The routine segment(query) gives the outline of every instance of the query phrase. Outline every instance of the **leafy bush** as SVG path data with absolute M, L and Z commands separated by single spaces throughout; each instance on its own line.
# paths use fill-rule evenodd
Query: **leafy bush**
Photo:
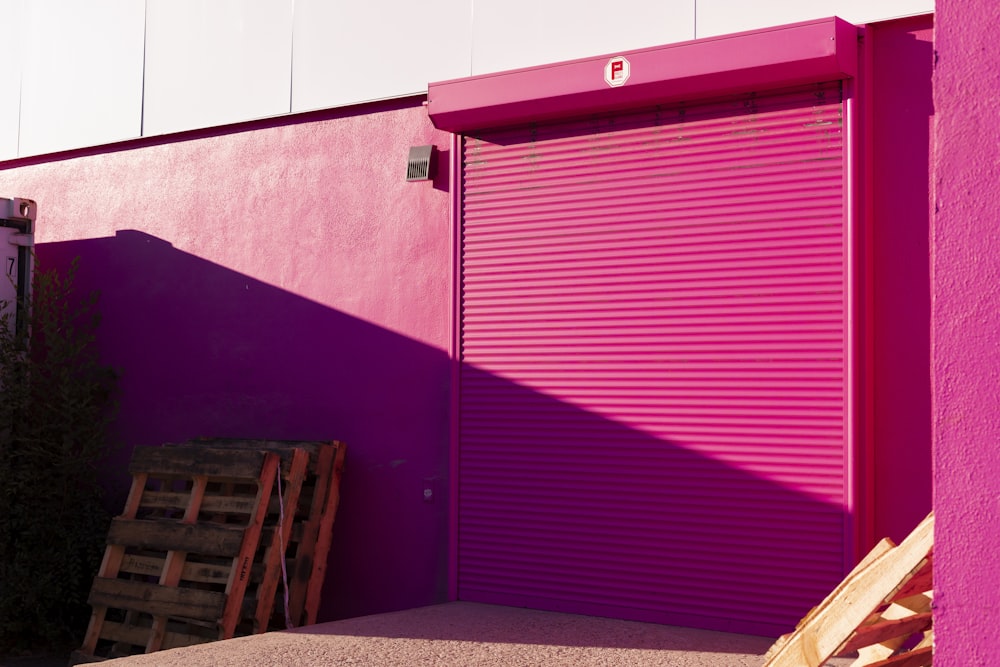
M 108 430 L 113 411 L 114 372 L 99 362 L 94 343 L 99 320 L 96 308 L 97 294 L 79 300 L 74 288 L 77 261 L 64 274 L 53 269 L 35 272 L 31 305 L 25 326 L 13 327 L 14 304 L 0 304 L 0 650 L 64 646 L 83 637 L 90 612 L 86 597 L 102 556 L 110 516 L 102 507 L 97 465 L 108 453 Z

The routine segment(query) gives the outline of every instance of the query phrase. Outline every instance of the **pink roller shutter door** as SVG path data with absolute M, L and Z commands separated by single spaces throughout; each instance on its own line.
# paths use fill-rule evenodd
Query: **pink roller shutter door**
M 458 587 L 462 599 L 760 633 L 786 631 L 843 576 L 848 552 L 848 297 L 843 112 L 839 82 L 698 105 L 674 106 L 475 134 L 464 140 L 459 477 Z

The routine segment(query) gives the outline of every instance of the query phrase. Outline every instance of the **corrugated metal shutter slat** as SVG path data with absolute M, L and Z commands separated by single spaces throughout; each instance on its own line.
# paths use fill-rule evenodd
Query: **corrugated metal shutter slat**
M 464 143 L 460 413 L 459 596 L 466 599 L 754 632 L 788 628 L 841 578 L 845 564 L 847 402 L 847 298 L 842 111 L 840 84 L 826 84 L 793 91 L 477 134 Z

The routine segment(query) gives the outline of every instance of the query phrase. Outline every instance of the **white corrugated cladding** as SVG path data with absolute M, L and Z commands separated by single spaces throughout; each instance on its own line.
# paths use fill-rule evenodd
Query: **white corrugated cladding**
M 839 82 L 698 105 L 675 106 L 475 134 L 464 138 L 460 400 L 459 597 L 463 599 L 761 633 L 788 629 L 843 576 L 848 548 L 848 248 L 842 96 Z

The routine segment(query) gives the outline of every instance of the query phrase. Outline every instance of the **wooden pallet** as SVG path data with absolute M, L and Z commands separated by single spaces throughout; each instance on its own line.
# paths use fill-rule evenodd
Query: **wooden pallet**
M 254 572 L 244 605 L 243 617 L 251 620 L 250 626 L 243 626 L 256 634 L 272 628 L 287 628 L 286 613 L 293 627 L 312 624 L 316 622 L 327 565 L 334 521 L 339 503 L 339 490 L 346 449 L 343 443 L 336 441 L 283 441 L 269 440 L 203 439 L 195 443 L 216 448 L 261 450 L 276 453 L 282 460 L 282 479 L 285 498 L 283 507 L 286 520 L 280 543 L 271 527 L 277 525 L 281 508 L 275 500 L 270 503 L 265 532 L 270 553 L 283 553 L 288 577 L 288 606 L 284 608 L 284 595 L 278 596 L 282 562 L 267 555 L 261 560 L 267 563 L 259 579 Z M 306 454 L 306 469 L 301 478 L 291 474 L 289 463 L 291 459 Z M 296 484 L 301 489 L 294 498 L 288 498 Z M 280 596 L 281 604 L 274 602 Z
M 880 542 L 831 594 L 799 623 L 795 631 L 778 639 L 765 656 L 765 667 L 819 667 L 834 655 L 859 654 L 850 667 L 928 667 L 932 664 L 933 636 L 931 605 L 933 592 L 932 571 L 933 526 L 934 518 L 932 513 L 897 547 L 888 538 Z
M 281 458 L 271 452 L 248 450 L 238 452 L 202 447 L 136 448 L 130 466 L 133 481 L 123 513 L 113 520 L 104 557 L 88 599 L 94 611 L 81 648 L 71 659 L 76 663 L 233 637 L 241 617 L 243 597 L 251 575 Z
M 207 440 L 162 447 L 136 449 L 130 466 L 133 482 L 124 512 L 112 522 L 105 557 L 91 591 L 90 602 L 94 609 L 83 647 L 72 656 L 74 664 L 193 644 L 316 622 L 337 506 L 345 449 L 342 443 L 247 440 Z M 287 589 L 281 585 L 283 570 L 290 574 Z

